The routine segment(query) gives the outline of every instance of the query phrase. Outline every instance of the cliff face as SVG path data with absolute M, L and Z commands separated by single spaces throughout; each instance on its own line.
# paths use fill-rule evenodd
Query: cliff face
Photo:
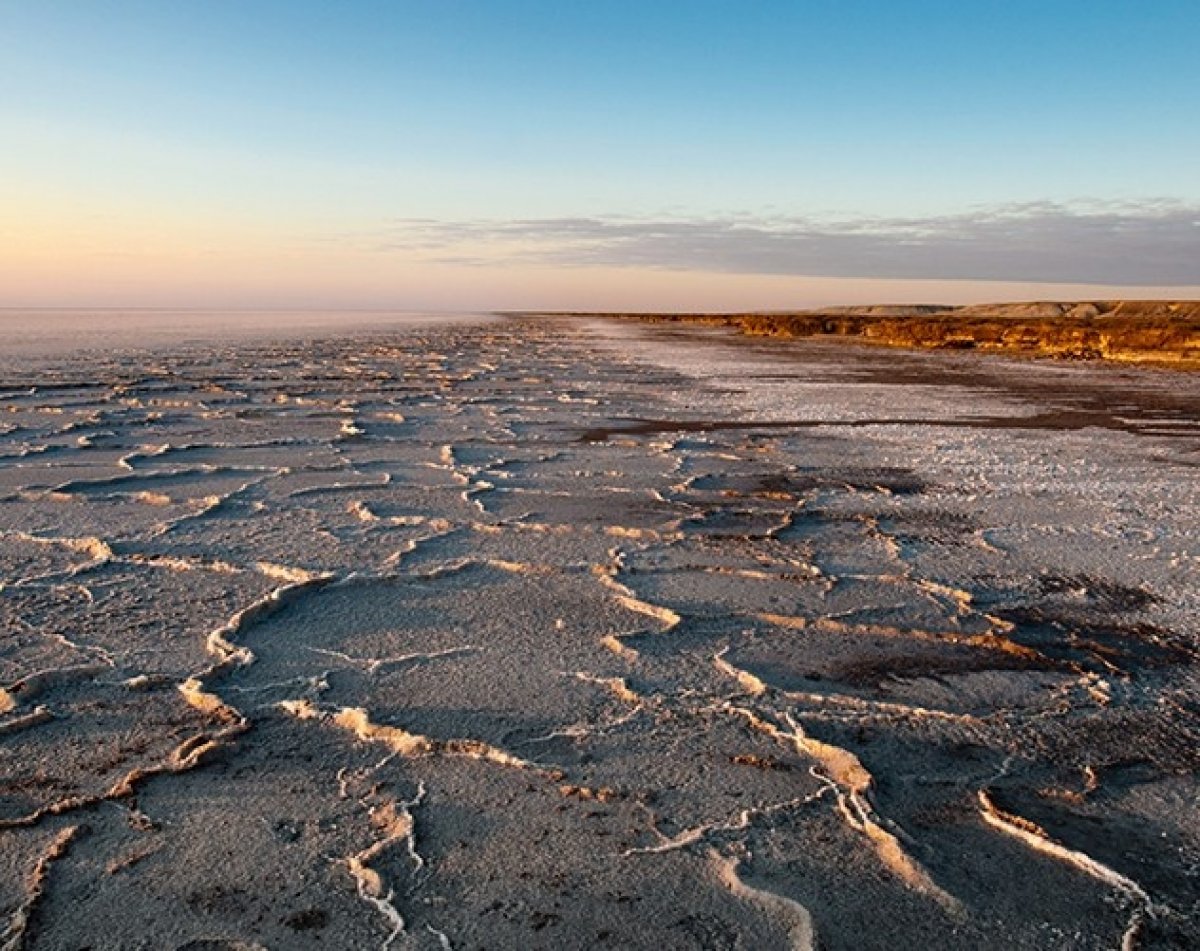
M 1088 301 L 1011 303 L 961 306 L 917 306 L 836 308 L 790 313 L 710 315 L 663 315 L 660 319 L 677 319 L 731 325 L 750 335 L 789 337 L 826 336 L 850 337 L 877 344 L 928 349 L 969 349 L 1074 359 L 1097 359 L 1161 364 L 1200 370 L 1200 301 Z

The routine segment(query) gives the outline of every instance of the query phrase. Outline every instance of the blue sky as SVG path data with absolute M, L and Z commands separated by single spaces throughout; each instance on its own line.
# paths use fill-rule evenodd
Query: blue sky
M 779 306 L 803 305 L 803 278 L 1011 282 L 1014 292 L 1049 281 L 1169 287 L 1200 285 L 1200 178 L 1200 11 L 1194 2 L 776 2 L 602 3 L 546 2 L 44 2 L 0 2 L 1 240 L 10 264 L 0 266 L 0 303 L 54 302 L 66 276 L 77 274 L 68 303 L 154 301 L 246 303 L 483 306 L 491 285 L 498 306 L 525 306 L 506 281 L 525 273 L 531 302 L 586 307 L 600 272 L 626 271 L 639 288 L 659 271 L 677 292 L 686 273 L 750 280 L 757 272 L 792 279 Z M 612 223 L 633 221 L 652 236 L 681 225 L 704 232 L 704 255 L 688 255 L 666 240 L 613 240 Z M 925 248 L 911 263 L 872 264 L 879 255 L 844 237 L 863 230 Z M 1031 270 L 1013 250 L 1052 241 L 1081 248 Z M 974 250 L 939 269 L 941 241 L 961 246 L 965 220 L 989 222 L 966 235 Z M 1008 230 L 1002 264 L 983 266 L 999 219 Z M 770 235 L 769 266 L 758 267 L 745 231 Z M 566 219 L 600 222 L 587 237 L 562 241 Z M 792 254 L 797 233 L 822 253 Z M 739 239 L 726 256 L 721 241 L 733 230 Z M 1171 265 L 1145 267 L 1147 254 Z

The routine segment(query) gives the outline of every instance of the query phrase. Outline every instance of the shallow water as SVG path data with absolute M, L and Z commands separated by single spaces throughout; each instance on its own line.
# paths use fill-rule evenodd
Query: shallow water
M 16 947 L 202 947 L 1051 947 L 1182 946 L 1195 941 L 1199 868 L 1197 652 L 1200 392 L 1193 376 L 747 341 L 660 328 L 526 319 L 361 329 L 322 339 L 319 326 L 265 339 L 167 339 L 137 351 L 6 348 L 0 396 L 0 914 Z
M 411 328 L 485 322 L 492 318 L 477 314 L 408 312 L 404 311 L 224 311 L 132 309 L 122 310 L 0 309 L 0 355 L 40 357 L 114 348 L 126 350 L 195 346 L 204 347 L 254 341 L 292 341 L 336 335 L 345 338 L 371 333 L 404 332 Z

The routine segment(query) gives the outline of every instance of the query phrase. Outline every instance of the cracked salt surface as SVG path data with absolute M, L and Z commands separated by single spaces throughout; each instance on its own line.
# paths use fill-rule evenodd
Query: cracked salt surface
M 0 397 L 0 947 L 679 947 L 1169 947 L 1200 943 L 1197 653 L 1200 381 L 1188 376 L 744 340 L 656 327 L 524 318 L 185 345 L 167 335 L 155 349 L 9 355 Z

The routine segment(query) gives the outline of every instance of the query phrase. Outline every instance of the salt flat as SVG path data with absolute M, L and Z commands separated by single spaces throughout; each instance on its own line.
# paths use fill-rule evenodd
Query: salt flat
M 722 332 L 535 317 L 247 337 L 218 344 L 188 337 L 74 352 L 33 344 L 3 351 L 0 407 L 0 948 L 566 948 L 1042 948 L 1183 947 L 1200 941 L 1199 633 L 1200 379 L 1171 373 L 732 339 Z

